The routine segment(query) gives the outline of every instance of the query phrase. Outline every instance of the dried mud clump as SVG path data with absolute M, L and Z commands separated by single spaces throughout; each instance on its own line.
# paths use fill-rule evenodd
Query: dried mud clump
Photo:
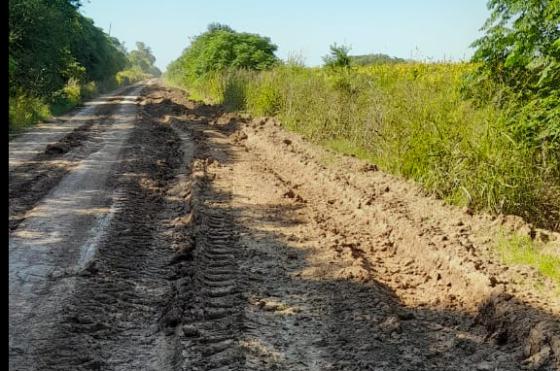
M 514 344 L 523 344 L 523 364 L 529 368 L 535 370 L 547 366 L 554 366 L 560 370 L 560 324 L 553 318 L 543 319 L 542 313 L 538 315 L 519 310 L 521 303 L 508 293 L 499 293 L 491 296 L 481 304 L 476 322 L 485 326 L 489 338 L 499 345 Z

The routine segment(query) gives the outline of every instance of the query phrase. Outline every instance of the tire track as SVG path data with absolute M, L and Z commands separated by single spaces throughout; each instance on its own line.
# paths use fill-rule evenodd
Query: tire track
M 212 161 L 207 153 L 206 138 L 202 132 L 196 130 L 193 135 L 197 144 L 193 173 L 193 208 L 195 212 L 194 219 L 194 250 L 187 269 L 192 272 L 192 288 L 190 292 L 191 300 L 186 309 L 182 329 L 185 360 L 182 369 L 187 370 L 238 370 L 244 359 L 239 347 L 239 336 L 241 329 L 241 309 L 242 301 L 237 259 L 238 253 L 236 248 L 237 236 L 233 229 L 232 219 L 227 209 L 231 195 L 217 192 L 212 189 L 211 178 L 206 170 Z
M 25 218 L 25 214 L 30 210 L 59 183 L 62 178 L 78 165 L 80 161 L 101 148 L 102 144 L 101 135 L 111 123 L 111 117 L 119 107 L 119 102 L 128 94 L 136 88 L 130 86 L 118 96 L 106 99 L 104 103 L 98 105 L 92 114 L 95 118 L 86 119 L 84 123 L 80 125 L 56 142 L 47 144 L 44 152 L 35 155 L 31 160 L 9 170 L 9 230 L 13 232 Z
M 56 278 L 56 288 L 68 288 L 71 292 L 62 292 L 58 289 L 44 292 L 45 300 L 54 305 L 51 317 L 32 323 L 30 341 L 21 357 L 11 357 L 10 364 L 12 369 L 41 370 L 176 370 L 180 361 L 177 351 L 179 343 L 173 333 L 182 313 L 173 312 L 175 289 L 171 280 L 169 264 L 175 254 L 164 239 L 171 228 L 169 219 L 181 213 L 181 200 L 167 200 L 168 192 L 177 180 L 185 156 L 181 156 L 181 140 L 174 130 L 157 122 L 142 118 L 135 125 L 123 147 L 120 157 L 122 161 L 111 171 L 115 175 L 107 180 L 105 188 L 115 190 L 115 212 L 105 234 L 100 237 L 99 245 L 84 270 L 68 272 Z M 13 347 L 11 356 L 17 351 Z

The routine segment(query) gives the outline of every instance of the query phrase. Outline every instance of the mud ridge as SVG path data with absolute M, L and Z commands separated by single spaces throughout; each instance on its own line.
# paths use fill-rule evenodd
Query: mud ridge
M 304 203 L 314 210 L 313 219 L 327 241 L 332 241 L 338 259 L 347 253 L 358 263 L 354 268 L 340 270 L 340 276 L 352 280 L 368 281 L 374 279 L 384 283 L 395 292 L 398 298 L 411 307 L 434 307 L 446 311 L 460 311 L 466 313 L 464 319 L 456 318 L 468 327 L 475 323 L 485 327 L 479 333 L 487 332 L 486 341 L 508 348 L 530 368 L 551 367 L 559 362 L 556 346 L 557 342 L 559 301 L 549 291 L 537 293 L 519 283 L 519 274 L 536 282 L 541 280 L 535 271 L 505 267 L 492 252 L 492 241 L 498 234 L 496 224 L 489 216 L 471 216 L 424 196 L 414 186 L 379 172 L 377 168 L 358 160 L 336 155 L 305 142 L 296 135 L 284 131 L 274 119 L 261 118 L 241 127 L 234 137 L 234 141 L 259 157 L 276 179 L 286 186 L 285 196 L 297 203 Z M 542 231 L 544 236 L 556 236 L 552 231 Z M 553 291 L 553 285 L 544 281 Z M 534 231 L 529 225 L 525 230 Z

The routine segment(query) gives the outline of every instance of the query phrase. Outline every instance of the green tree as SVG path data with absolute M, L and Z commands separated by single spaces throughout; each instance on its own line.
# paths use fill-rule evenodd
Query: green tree
M 178 59 L 170 64 L 168 68 L 168 73 L 177 75 L 187 79 L 195 79 L 209 72 L 223 70 L 229 68 L 236 68 L 256 70 L 266 70 L 279 63 L 278 59 L 274 54 L 277 49 L 276 45 L 272 44 L 269 38 L 257 34 L 236 32 L 231 27 L 217 23 L 213 23 L 208 26 L 207 31 L 193 38 L 191 45 L 187 48 Z
M 9 5 L 9 72 L 10 94 L 15 95 L 17 90 L 36 97 L 47 98 L 53 93 L 63 88 L 69 79 L 92 81 L 108 80 L 126 65 L 126 57 L 119 48 L 119 44 L 94 25 L 93 21 L 79 14 L 80 1 L 72 0 L 10 0 Z
M 335 43 L 330 46 L 330 54 L 323 57 L 323 60 L 325 64 L 325 67 L 336 68 L 345 68 L 350 66 L 351 60 L 349 55 L 350 47 L 345 45 L 338 45 Z
M 98 91 L 114 87 L 118 82 L 116 74 L 127 66 L 128 61 L 124 46 L 115 38 L 111 38 L 90 19 L 83 16 L 79 11 L 80 0 L 9 0 L 9 72 L 10 128 L 22 127 L 33 123 L 51 113 L 59 113 L 75 105 L 82 99 Z
M 127 60 L 126 55 L 122 53 L 119 45 L 99 28 L 95 26 L 93 20 L 79 15 L 74 19 L 70 50 L 73 57 L 77 63 L 85 68 L 85 75 L 83 78 L 87 81 L 101 81 L 112 77 L 119 71 L 126 67 Z
M 407 60 L 400 58 L 396 57 L 392 57 L 388 55 L 384 54 L 368 54 L 364 55 L 360 55 L 350 56 L 351 61 L 351 65 L 361 66 L 383 64 L 388 64 L 403 63 Z
M 65 0 L 11 0 L 9 4 L 9 59 L 13 62 L 10 71 L 10 88 L 12 92 L 16 89 L 20 88 L 34 95 L 44 95 L 61 88 L 66 82 L 62 72 L 68 64 L 74 63 L 69 49 L 72 24 L 77 14 L 78 1 Z
M 477 49 L 472 60 L 483 63 L 479 73 L 484 77 L 505 84 L 525 98 L 534 94 L 545 95 L 557 92 L 560 86 L 560 0 L 489 0 L 488 5 L 491 14 L 482 29 L 486 33 L 483 37 L 475 41 L 472 46 Z
M 468 82 L 466 92 L 483 103 L 493 102 L 508 108 L 509 115 L 508 128 L 509 132 L 504 134 L 514 141 L 515 145 L 532 150 L 535 167 L 540 168 L 540 173 L 550 178 L 552 183 L 558 183 L 560 176 L 560 0 L 489 0 L 488 4 L 491 14 L 482 29 L 486 34 L 471 45 L 477 48 L 472 60 L 481 65 Z
M 222 31 L 231 32 L 235 32 L 230 26 L 218 23 L 219 22 L 214 22 L 210 24 L 209 24 L 207 28 L 208 33 L 209 32 Z
M 139 68 L 142 72 L 156 76 L 161 75 L 161 71 L 154 65 L 156 59 L 152 52 L 151 48 L 147 46 L 142 42 L 136 42 L 136 50 L 131 51 L 128 55 L 129 65 L 133 68 Z

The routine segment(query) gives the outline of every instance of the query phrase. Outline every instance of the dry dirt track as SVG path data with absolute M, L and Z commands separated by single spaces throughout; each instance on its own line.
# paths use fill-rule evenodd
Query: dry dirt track
M 492 253 L 492 242 L 499 228 L 527 228 L 521 222 L 466 214 L 420 194 L 414 186 L 397 180 L 360 161 L 326 152 L 281 129 L 274 120 L 244 118 L 224 113 L 221 108 L 189 102 L 182 93 L 153 81 L 105 96 L 72 121 L 58 124 L 56 133 L 47 127 L 10 142 L 9 350 L 11 370 L 556 370 L 560 364 L 560 302 L 550 281 L 538 292 L 524 284 L 538 276 L 531 269 L 503 267 Z M 536 237 L 549 239 L 551 248 L 559 248 L 559 235 L 539 230 Z

